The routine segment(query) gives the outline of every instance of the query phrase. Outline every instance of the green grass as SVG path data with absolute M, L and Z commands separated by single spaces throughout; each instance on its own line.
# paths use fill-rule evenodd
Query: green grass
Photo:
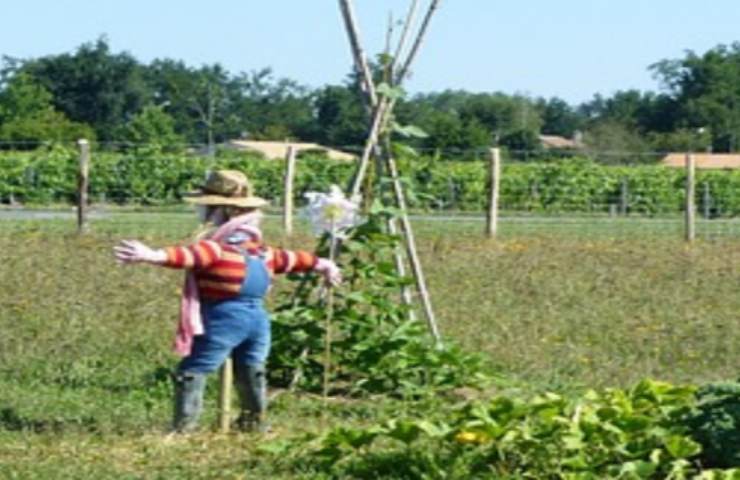
M 171 389 L 167 375 L 177 361 L 169 352 L 182 273 L 149 267 L 116 267 L 110 249 L 119 239 L 137 237 L 156 245 L 185 240 L 196 224 L 191 214 L 171 213 L 128 213 L 95 220 L 88 236 L 74 234 L 74 219 L 0 221 L 0 471 L 1 478 L 245 478 L 295 478 L 295 474 L 265 460 L 256 450 L 261 440 L 249 435 L 201 433 L 185 439 L 168 440 L 163 437 L 170 415 Z M 728 235 L 687 245 L 681 241 L 679 219 L 676 231 L 667 233 L 653 223 L 635 227 L 635 222 L 608 220 L 574 228 L 566 222 L 551 222 L 538 230 L 504 219 L 500 241 L 483 240 L 481 222 L 416 221 L 418 244 L 442 333 L 469 349 L 484 352 L 506 377 L 533 390 L 575 391 L 587 386 L 624 386 L 646 376 L 681 383 L 700 383 L 738 377 L 740 331 L 738 283 L 740 248 Z M 283 394 L 270 409 L 278 439 L 339 424 L 361 424 L 412 409 L 413 405 L 387 400 L 333 401 L 328 411 L 319 399 L 305 395 Z M 294 239 L 282 238 L 276 218 L 268 219 L 266 233 L 272 243 L 312 248 L 314 240 L 301 229 Z M 208 391 L 206 427 L 215 421 L 216 386 L 213 378 Z

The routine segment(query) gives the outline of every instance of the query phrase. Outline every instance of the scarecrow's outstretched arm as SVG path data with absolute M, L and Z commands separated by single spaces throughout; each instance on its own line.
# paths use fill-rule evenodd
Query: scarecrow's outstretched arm
M 163 264 L 167 259 L 165 250 L 156 250 L 151 248 L 139 241 L 135 240 L 124 240 L 114 247 L 114 255 L 118 261 L 125 264 L 136 263 L 140 263 Z
M 268 247 L 268 261 L 271 265 L 272 269 L 275 274 L 297 273 L 303 273 L 313 271 L 318 262 L 318 258 L 315 254 L 308 252 L 299 250 L 293 251 L 285 249 Z
M 209 240 L 202 240 L 187 246 L 181 246 L 167 247 L 163 250 L 166 254 L 166 258 L 162 265 L 167 267 L 181 269 L 199 269 L 208 268 L 223 257 L 225 253 L 221 245 L 215 241 Z M 236 255 L 236 261 L 240 260 L 240 256 Z
M 336 285 L 341 283 L 341 273 L 335 262 L 325 258 L 321 258 L 312 253 L 304 251 L 293 251 L 274 248 L 270 248 L 270 253 L 273 269 L 276 274 L 287 273 L 303 273 L 312 271 L 321 274 L 329 284 Z
M 113 249 L 116 259 L 122 263 L 150 263 L 178 269 L 196 269 L 207 268 L 225 255 L 222 247 L 216 242 L 209 240 L 203 240 L 187 246 L 167 247 L 163 249 L 153 249 L 136 240 L 125 240 Z

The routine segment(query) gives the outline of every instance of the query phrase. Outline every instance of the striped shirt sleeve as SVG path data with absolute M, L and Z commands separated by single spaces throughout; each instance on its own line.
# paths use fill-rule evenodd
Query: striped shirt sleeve
M 207 268 L 220 259 L 223 253 L 223 249 L 217 242 L 210 240 L 203 240 L 187 246 L 182 246 L 168 247 L 164 249 L 167 255 L 167 259 L 163 266 L 179 269 L 200 269 Z
M 270 256 L 272 269 L 275 274 L 290 273 L 294 272 L 299 273 L 308 272 L 313 270 L 319 258 L 312 253 L 304 251 L 294 251 L 275 248 L 270 248 Z

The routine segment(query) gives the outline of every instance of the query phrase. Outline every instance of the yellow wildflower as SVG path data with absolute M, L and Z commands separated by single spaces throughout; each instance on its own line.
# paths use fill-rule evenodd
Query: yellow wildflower
M 462 444 L 481 444 L 485 442 L 489 439 L 488 435 L 482 432 L 464 431 L 459 431 L 455 436 L 455 441 Z

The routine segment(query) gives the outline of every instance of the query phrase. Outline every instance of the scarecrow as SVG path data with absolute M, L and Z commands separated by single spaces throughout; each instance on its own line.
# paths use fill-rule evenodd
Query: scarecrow
M 183 357 L 175 373 L 175 401 L 173 427 L 175 432 L 186 432 L 195 429 L 202 409 L 206 375 L 217 370 L 229 355 L 233 357 L 235 380 L 242 410 L 236 425 L 243 430 L 264 431 L 268 428 L 265 418 L 266 404 L 266 375 L 265 364 L 270 348 L 270 319 L 262 304 L 273 275 L 294 272 L 316 272 L 322 275 L 330 286 L 341 282 L 341 273 L 334 262 L 304 251 L 292 251 L 265 246 L 259 226 L 262 215 L 259 209 L 268 203 L 254 194 L 245 174 L 232 170 L 222 170 L 211 173 L 202 188 L 187 196 L 185 200 L 198 206 L 201 220 L 215 227 L 190 245 L 153 249 L 136 240 L 123 241 L 113 249 L 117 260 L 125 264 L 144 263 L 187 270 L 181 301 L 180 316 L 174 350 Z

